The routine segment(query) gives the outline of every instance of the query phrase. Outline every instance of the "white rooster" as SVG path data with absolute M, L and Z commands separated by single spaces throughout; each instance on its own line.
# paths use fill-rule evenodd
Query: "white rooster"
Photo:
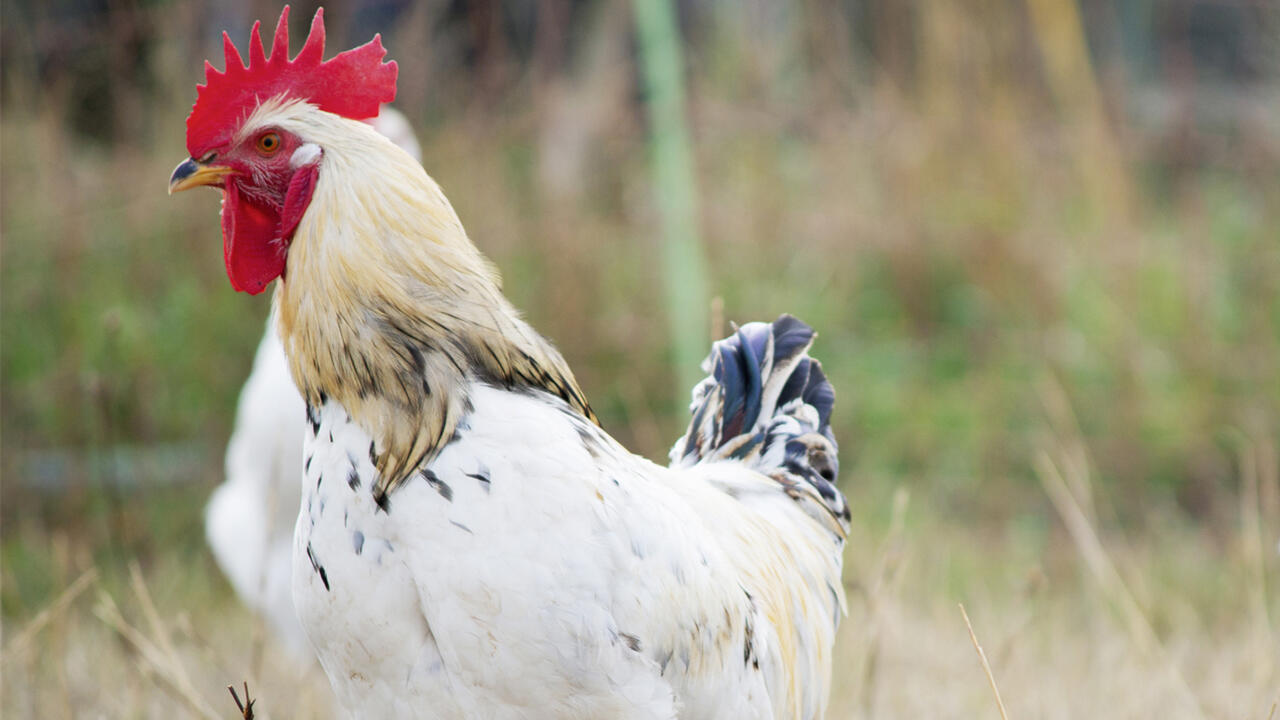
M 172 173 L 170 192 L 205 185 L 221 188 L 224 253 L 233 288 L 257 294 L 276 279 L 275 311 L 289 366 L 306 404 L 302 495 L 293 544 L 293 595 L 301 623 L 345 712 L 357 718 L 816 718 L 824 715 L 831 679 L 831 650 L 844 599 L 839 575 L 849 509 L 835 486 L 836 448 L 828 423 L 834 395 L 817 362 L 806 356 L 814 332 L 794 317 L 747 325 L 712 348 L 707 377 L 694 391 L 693 419 L 666 469 L 628 452 L 600 428 L 562 355 L 522 320 L 500 291 L 496 273 L 470 241 L 447 199 L 418 163 L 362 122 L 394 97 L 395 63 L 384 63 L 380 39 L 324 62 L 321 13 L 297 58 L 289 60 L 285 9 L 268 60 L 254 27 L 247 67 L 228 38 L 224 73 L 209 67 L 187 125 L 188 158 Z
M 313 656 L 294 609 L 291 587 L 291 565 L 293 532 L 301 495 L 305 417 L 305 403 L 293 383 L 272 314 L 256 352 L 253 367 L 240 395 L 235 424 L 225 458 L 226 479 L 213 493 L 206 508 L 206 536 L 215 559 L 246 606 L 263 616 L 284 646 L 302 660 Z M 396 109 L 384 106 L 370 124 L 413 158 L 420 162 L 420 145 L 407 119 Z

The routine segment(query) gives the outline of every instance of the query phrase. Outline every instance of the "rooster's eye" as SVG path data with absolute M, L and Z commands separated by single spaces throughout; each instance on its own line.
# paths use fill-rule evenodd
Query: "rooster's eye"
M 264 155 L 273 155 L 279 148 L 281 143 L 279 137 L 276 133 L 272 132 L 263 135 L 258 139 L 257 144 L 258 151 Z

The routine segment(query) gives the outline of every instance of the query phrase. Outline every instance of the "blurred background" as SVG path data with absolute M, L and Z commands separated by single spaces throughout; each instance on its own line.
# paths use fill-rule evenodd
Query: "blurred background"
M 564 352 L 607 429 L 635 451 L 658 460 L 686 423 L 689 382 L 711 336 L 736 323 L 794 313 L 820 332 L 815 349 L 839 393 L 834 424 L 855 519 L 845 573 L 851 602 L 838 649 L 831 717 L 997 717 L 996 702 L 956 605 L 965 602 L 1007 705 L 1019 717 L 1269 717 L 1280 681 L 1277 539 L 1280 521 L 1280 4 L 1267 0 L 684 0 L 671 3 L 676 31 L 645 35 L 647 0 L 482 0 L 422 3 L 348 0 L 325 4 L 329 55 L 381 34 L 400 71 L 398 107 L 419 133 L 425 167 L 444 187 L 473 239 L 504 273 L 506 293 Z M 219 481 L 237 399 L 269 310 L 269 297 L 234 294 L 225 277 L 214 193 L 165 197 L 168 174 L 186 155 L 183 126 L 207 57 L 220 67 L 222 29 L 243 48 L 253 19 L 272 26 L 281 6 L 259 1 L 4 0 L 0 34 L 0 217 L 2 273 L 0 555 L 4 715 L 47 717 L 235 717 L 225 685 L 246 680 L 268 715 L 328 717 L 324 684 L 309 667 L 292 668 L 223 581 L 203 542 L 201 507 Z M 295 51 L 317 4 L 293 2 Z

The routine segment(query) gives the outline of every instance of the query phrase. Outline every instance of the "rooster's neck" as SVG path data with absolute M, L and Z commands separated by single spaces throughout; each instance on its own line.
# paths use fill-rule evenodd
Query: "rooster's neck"
M 424 466 L 453 438 L 470 405 L 466 389 L 476 381 L 511 389 L 548 391 L 594 421 L 591 411 L 570 369 L 555 348 L 525 323 L 501 293 L 496 273 L 467 237 L 448 200 L 416 162 L 359 123 L 349 123 L 351 131 L 317 143 L 325 150 L 315 193 L 290 246 L 286 274 L 276 293 L 279 327 L 294 378 L 309 406 L 320 407 L 328 397 L 340 403 L 374 438 L 379 481 L 374 490 L 377 500 Z

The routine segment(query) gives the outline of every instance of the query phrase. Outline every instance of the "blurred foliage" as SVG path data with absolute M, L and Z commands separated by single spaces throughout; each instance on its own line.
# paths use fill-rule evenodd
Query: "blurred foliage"
M 1142 521 L 1152 507 L 1179 505 L 1201 520 L 1230 521 L 1239 438 L 1274 438 L 1280 416 L 1280 114 L 1280 13 L 1265 3 L 1156 2 L 811 0 L 679 3 L 707 285 L 733 322 L 796 313 L 821 333 L 816 348 L 839 392 L 836 420 L 848 491 L 863 494 L 905 483 L 953 508 L 997 519 L 1043 508 L 1032 459 L 1062 431 L 1045 409 L 1059 389 L 1120 522 Z M 3 522 L 7 539 L 28 521 L 62 528 L 64 498 L 39 490 L 51 482 L 111 488 L 130 481 L 99 461 L 116 448 L 188 448 L 195 456 L 158 480 L 208 487 L 220 477 L 220 455 L 269 302 L 231 292 L 224 277 L 214 195 L 164 196 L 168 171 L 185 156 L 182 121 L 223 27 L 242 43 L 253 17 L 275 21 L 273 2 L 12 2 L 4 3 L 0 189 L 2 201 Z M 637 451 L 659 457 L 685 420 L 663 312 L 658 216 L 647 174 L 644 102 L 627 3 L 556 0 L 537 3 L 335 2 L 326 7 L 331 52 L 381 32 L 401 72 L 399 101 L 423 139 L 424 164 L 446 189 L 474 240 L 502 268 L 511 297 L 567 355 L 607 427 Z M 203 492 L 165 494 L 191 523 Z M 295 38 L 304 32 L 314 3 L 298 3 L 293 14 Z M 22 562 L 6 542 L 6 573 Z

